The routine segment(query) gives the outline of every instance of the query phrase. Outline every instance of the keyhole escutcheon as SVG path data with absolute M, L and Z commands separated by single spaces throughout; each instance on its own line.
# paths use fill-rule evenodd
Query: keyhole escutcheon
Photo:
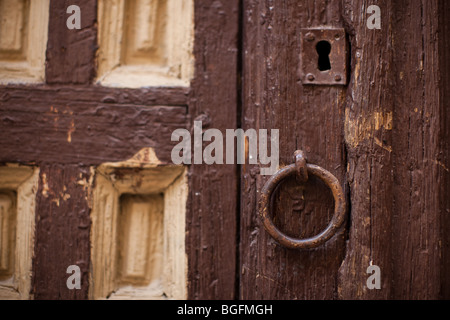
M 318 42 L 316 46 L 316 50 L 318 54 L 318 70 L 321 71 L 331 70 L 331 65 L 329 55 L 331 51 L 331 44 L 327 41 L 323 40 Z
M 347 85 L 348 68 L 347 64 L 349 61 L 348 52 L 348 43 L 346 34 L 344 28 L 334 28 L 326 27 L 324 28 L 309 28 L 301 29 L 300 46 L 300 62 L 297 74 L 303 85 Z

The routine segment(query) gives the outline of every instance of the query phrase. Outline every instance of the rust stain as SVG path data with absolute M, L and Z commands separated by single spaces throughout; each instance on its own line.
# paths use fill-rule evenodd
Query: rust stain
M 276 227 L 272 220 L 272 212 L 271 202 L 272 194 L 279 184 L 283 182 L 286 177 L 293 175 L 298 175 L 296 163 L 283 168 L 273 175 L 264 185 L 261 191 L 259 205 L 259 215 L 262 223 L 266 231 L 276 242 L 285 247 L 292 249 L 309 249 L 319 247 L 332 238 L 342 225 L 345 219 L 347 206 L 343 191 L 337 178 L 323 168 L 318 166 L 305 163 L 308 174 L 317 176 L 329 187 L 333 194 L 335 205 L 334 214 L 326 229 L 318 235 L 305 239 L 294 239 L 279 231 Z M 301 153 L 296 152 L 296 156 Z M 301 162 L 298 166 L 301 168 Z

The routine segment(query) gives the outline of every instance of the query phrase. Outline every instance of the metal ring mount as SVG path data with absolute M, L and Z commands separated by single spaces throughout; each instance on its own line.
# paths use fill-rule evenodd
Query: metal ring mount
M 343 191 L 336 177 L 322 167 L 310 164 L 306 164 L 308 173 L 316 176 L 322 180 L 331 190 L 334 198 L 335 204 L 334 214 L 326 229 L 317 235 L 306 239 L 298 239 L 288 236 L 280 231 L 274 224 L 270 216 L 271 208 L 270 204 L 272 195 L 277 186 L 290 176 L 298 174 L 298 165 L 293 164 L 280 170 L 272 176 L 266 183 L 261 191 L 260 210 L 260 217 L 267 232 L 280 244 L 288 248 L 295 249 L 305 249 L 316 248 L 325 243 L 334 236 L 345 220 L 346 210 L 346 203 Z

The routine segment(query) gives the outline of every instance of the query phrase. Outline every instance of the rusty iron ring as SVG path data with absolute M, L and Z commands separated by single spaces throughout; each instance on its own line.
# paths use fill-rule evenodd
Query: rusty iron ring
M 343 191 L 337 178 L 331 173 L 319 166 L 310 164 L 306 164 L 308 173 L 316 176 L 322 180 L 331 190 L 335 201 L 335 208 L 333 217 L 325 230 L 318 234 L 310 238 L 304 239 L 298 239 L 290 237 L 281 232 L 274 224 L 269 214 L 271 210 L 270 204 L 273 192 L 280 183 L 289 176 L 294 175 L 298 172 L 295 163 L 280 170 L 271 177 L 266 183 L 261 191 L 260 210 L 260 217 L 267 232 L 280 244 L 288 248 L 295 249 L 307 249 L 316 248 L 323 244 L 333 237 L 345 220 L 346 210 L 346 203 Z

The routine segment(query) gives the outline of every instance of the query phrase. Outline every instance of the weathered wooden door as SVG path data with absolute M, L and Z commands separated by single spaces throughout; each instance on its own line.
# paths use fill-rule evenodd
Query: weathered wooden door
M 449 235 L 449 77 L 450 7 L 446 1 L 271 1 L 243 0 L 243 56 L 242 124 L 244 128 L 280 129 L 280 166 L 292 164 L 294 151 L 303 150 L 309 163 L 320 166 L 334 174 L 344 191 L 348 207 L 346 224 L 326 244 L 310 249 L 289 249 L 273 240 L 260 222 L 257 212 L 262 190 L 269 178 L 258 175 L 259 166 L 246 165 L 241 168 L 240 269 L 240 299 L 433 299 L 450 297 Z M 274 193 L 270 216 L 279 230 L 292 237 L 304 239 L 319 234 L 332 219 L 334 206 L 331 190 L 311 174 L 307 183 L 297 184 L 295 174 L 280 183 Z M 337 70 L 346 62 L 343 50 L 339 51 L 339 36 L 326 30 L 344 28 L 348 42 L 348 83 L 344 85 L 338 81 L 343 79 Z M 330 45 L 326 53 L 332 65 L 321 65 L 321 48 L 317 46 L 317 53 L 307 48 L 326 40 Z M 331 72 L 331 84 L 318 83 L 319 77 Z M 378 274 L 380 282 L 379 289 L 376 280 Z
M 450 5 L 448 1 L 400 0 L 204 0 L 0 0 L 0 298 L 21 299 L 183 298 L 196 299 L 419 299 L 450 298 L 450 199 L 449 113 L 450 85 Z M 260 173 L 267 164 L 231 163 L 173 165 L 173 132 L 181 128 L 195 134 L 194 122 L 202 122 L 203 129 L 217 129 L 224 135 L 229 129 L 279 130 L 279 170 L 293 164 L 294 151 L 302 150 L 309 164 L 320 166 L 336 177 L 346 206 L 345 219 L 330 239 L 309 249 L 290 249 L 271 238 L 260 218 L 262 191 L 271 177 Z M 310 171 L 306 183 L 293 175 L 275 185 L 268 215 L 280 231 L 291 237 L 302 239 L 319 234 L 332 220 L 335 205 L 331 190 Z M 79 28 L 71 17 L 77 11 L 79 7 L 81 20 Z M 246 141 L 247 157 L 254 146 Z M 80 287 L 74 277 L 79 267 Z

